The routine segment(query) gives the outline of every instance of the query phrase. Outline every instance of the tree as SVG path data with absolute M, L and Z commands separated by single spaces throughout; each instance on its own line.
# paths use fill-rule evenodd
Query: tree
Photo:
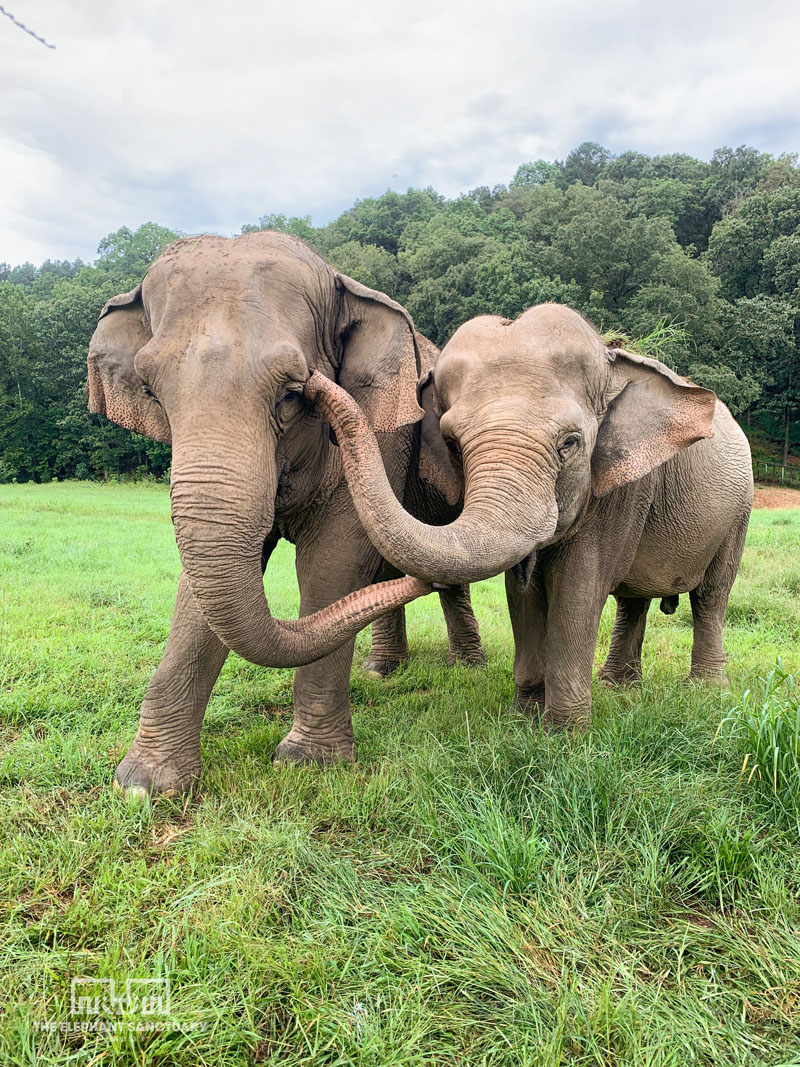
M 520 188 L 542 185 L 548 182 L 554 182 L 562 172 L 562 168 L 559 164 L 540 159 L 535 161 L 521 164 L 517 169 L 511 183 L 511 187 Z
M 98 246 L 99 259 L 95 262 L 97 267 L 122 278 L 134 278 L 139 281 L 150 265 L 160 254 L 166 246 L 174 241 L 179 235 L 178 231 L 171 230 L 148 221 L 135 231 L 131 231 L 128 227 L 123 227 L 102 239 Z
M 409 189 L 404 195 L 388 189 L 381 197 L 361 200 L 326 227 L 319 231 L 319 246 L 325 252 L 352 240 L 381 247 L 396 256 L 404 230 L 413 221 L 424 221 L 433 217 L 444 199 L 429 188 L 423 190 Z
M 595 142 L 584 142 L 569 153 L 563 165 L 562 181 L 568 185 L 577 182 L 589 186 L 594 185 L 603 172 L 611 157 L 607 149 Z
M 396 296 L 400 270 L 397 259 L 383 248 L 376 245 L 363 245 L 356 241 L 350 241 L 333 249 L 326 257 L 332 266 L 365 285 L 394 297 Z
M 712 390 L 728 407 L 735 416 L 745 413 L 760 396 L 763 390 L 757 380 L 748 374 L 738 375 L 728 366 L 722 363 L 713 364 L 698 362 L 689 364 L 688 376 L 697 384 Z
M 742 145 L 735 149 L 726 146 L 715 150 L 711 159 L 708 176 L 705 183 L 706 194 L 710 202 L 721 214 L 728 204 L 740 200 L 753 192 L 768 165 L 773 161 L 769 154 L 760 152 L 754 148 Z
M 292 234 L 313 245 L 316 233 L 309 216 L 298 217 L 294 216 L 287 217 L 285 214 L 273 213 L 260 217 L 258 224 L 247 224 L 241 227 L 241 234 L 268 230 Z

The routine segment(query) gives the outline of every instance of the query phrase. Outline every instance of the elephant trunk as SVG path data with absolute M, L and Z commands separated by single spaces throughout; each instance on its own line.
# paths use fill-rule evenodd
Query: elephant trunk
M 514 438 L 506 419 L 488 420 L 485 430 L 464 453 L 465 495 L 463 513 L 449 526 L 428 526 L 406 512 L 394 494 L 385 473 L 378 444 L 358 405 L 346 392 L 316 371 L 306 384 L 305 391 L 330 421 L 339 441 L 345 473 L 359 517 L 374 546 L 397 568 L 429 582 L 460 584 L 482 580 L 513 567 L 554 534 L 557 518 L 554 491 L 555 469 L 524 440 Z M 534 495 L 530 486 L 540 487 Z
M 184 427 L 174 436 L 171 484 L 172 515 L 183 568 L 194 596 L 208 625 L 229 648 L 253 663 L 271 667 L 293 667 L 313 662 L 337 649 L 378 616 L 431 591 L 429 585 L 409 577 L 366 587 L 311 615 L 293 621 L 273 618 L 265 595 L 261 566 L 261 548 L 272 527 L 277 479 L 272 435 L 264 415 L 242 427 L 234 447 L 219 440 L 212 442 Z

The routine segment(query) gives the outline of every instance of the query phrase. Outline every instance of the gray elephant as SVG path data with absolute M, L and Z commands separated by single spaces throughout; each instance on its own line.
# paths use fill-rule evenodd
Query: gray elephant
M 419 336 L 402 306 L 335 271 L 297 238 L 265 231 L 231 239 L 208 237 L 180 240 L 162 254 L 136 289 L 107 302 L 91 342 L 88 363 L 90 409 L 138 433 L 172 443 L 171 507 L 183 569 L 167 648 L 144 696 L 136 739 L 117 769 L 116 782 L 130 791 L 177 793 L 187 788 L 200 772 L 200 728 L 211 690 L 230 648 L 258 665 L 301 666 L 294 678 L 294 726 L 278 747 L 278 757 L 299 761 L 355 758 L 348 683 L 356 632 L 376 619 L 368 668 L 384 675 L 407 656 L 402 605 L 431 588 L 413 578 L 398 578 L 365 588 L 386 566 L 364 532 L 352 504 L 331 430 L 303 396 L 303 386 L 313 371 L 334 380 L 352 396 L 379 437 L 389 489 L 426 522 L 448 522 L 458 514 L 462 489 L 450 466 L 434 413 L 431 371 L 437 350 Z M 295 544 L 302 618 L 280 621 L 270 615 L 262 578 L 270 554 L 281 535 Z M 483 655 L 467 587 L 441 591 L 452 658 L 481 663 Z
M 331 383 L 314 374 L 305 391 L 322 409 L 337 433 L 353 498 L 365 529 L 384 557 L 405 573 L 440 582 L 469 583 L 504 571 L 515 644 L 515 706 L 554 726 L 584 726 L 590 714 L 592 667 L 601 612 L 610 592 L 617 599 L 617 617 L 602 677 L 613 684 L 639 679 L 647 608 L 653 597 L 665 598 L 664 609 L 674 608 L 676 595 L 689 592 L 694 623 L 691 677 L 724 681 L 722 631 L 728 597 L 740 562 L 753 499 L 752 468 L 747 440 L 724 405 L 713 394 L 682 379 L 660 362 L 606 346 L 580 315 L 559 305 L 540 305 L 512 321 L 486 316 L 463 324 L 444 349 L 434 371 L 440 429 L 464 478 L 464 509 L 451 525 L 432 529 L 405 512 L 391 492 L 373 438 L 356 406 Z

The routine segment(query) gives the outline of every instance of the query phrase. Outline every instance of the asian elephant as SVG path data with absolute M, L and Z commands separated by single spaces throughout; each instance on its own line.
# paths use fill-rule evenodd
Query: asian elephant
M 165 250 L 136 289 L 110 300 L 102 311 L 88 356 L 89 407 L 127 428 L 172 444 L 171 511 L 183 568 L 167 647 L 142 701 L 138 734 L 116 771 L 116 782 L 129 791 L 173 794 L 185 790 L 200 772 L 200 728 L 211 690 L 230 649 L 264 666 L 296 666 L 293 727 L 278 747 L 277 756 L 301 762 L 355 758 L 349 699 L 349 676 L 356 632 L 389 611 L 375 626 L 369 668 L 385 674 L 407 655 L 402 604 L 431 590 L 430 585 L 409 577 L 362 588 L 385 573 L 385 564 L 362 529 L 343 476 L 340 452 L 328 425 L 302 394 L 311 372 L 336 382 L 351 396 L 378 437 L 388 484 L 414 513 L 429 522 L 450 522 L 460 509 L 461 487 L 451 468 L 434 413 L 431 369 L 438 351 L 417 333 L 401 305 L 337 272 L 298 239 L 269 231 L 229 239 L 209 237 L 182 239 Z M 294 542 L 301 599 L 300 620 L 276 620 L 270 613 L 261 576 L 280 536 Z M 484 658 L 467 588 L 441 590 L 452 657 L 478 663 Z
M 439 427 L 464 478 L 464 510 L 452 524 L 434 529 L 406 513 L 392 494 L 374 440 L 357 406 L 330 381 L 313 374 L 305 390 L 331 421 L 339 440 L 354 502 L 372 542 L 398 569 L 428 581 L 468 583 L 505 571 L 507 597 L 515 643 L 515 707 L 540 717 L 547 726 L 586 725 L 590 712 L 592 667 L 601 612 L 610 592 L 618 606 L 610 650 L 600 677 L 611 683 L 639 679 L 647 609 L 652 597 L 664 598 L 662 608 L 674 610 L 678 593 L 689 592 L 694 623 L 691 677 L 724 680 L 722 630 L 728 597 L 740 562 L 754 495 L 748 442 L 725 406 L 709 391 L 687 382 L 658 361 L 605 346 L 596 332 L 576 311 L 549 303 L 531 308 L 514 321 L 486 315 L 461 325 L 443 351 L 434 371 Z

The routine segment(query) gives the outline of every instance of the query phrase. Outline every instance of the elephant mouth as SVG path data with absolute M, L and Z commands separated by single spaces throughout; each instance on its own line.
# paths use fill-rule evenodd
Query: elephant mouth
M 535 568 L 538 554 L 537 550 L 533 550 L 530 554 L 515 565 L 511 569 L 518 586 L 519 592 L 523 593 L 529 588 Z

